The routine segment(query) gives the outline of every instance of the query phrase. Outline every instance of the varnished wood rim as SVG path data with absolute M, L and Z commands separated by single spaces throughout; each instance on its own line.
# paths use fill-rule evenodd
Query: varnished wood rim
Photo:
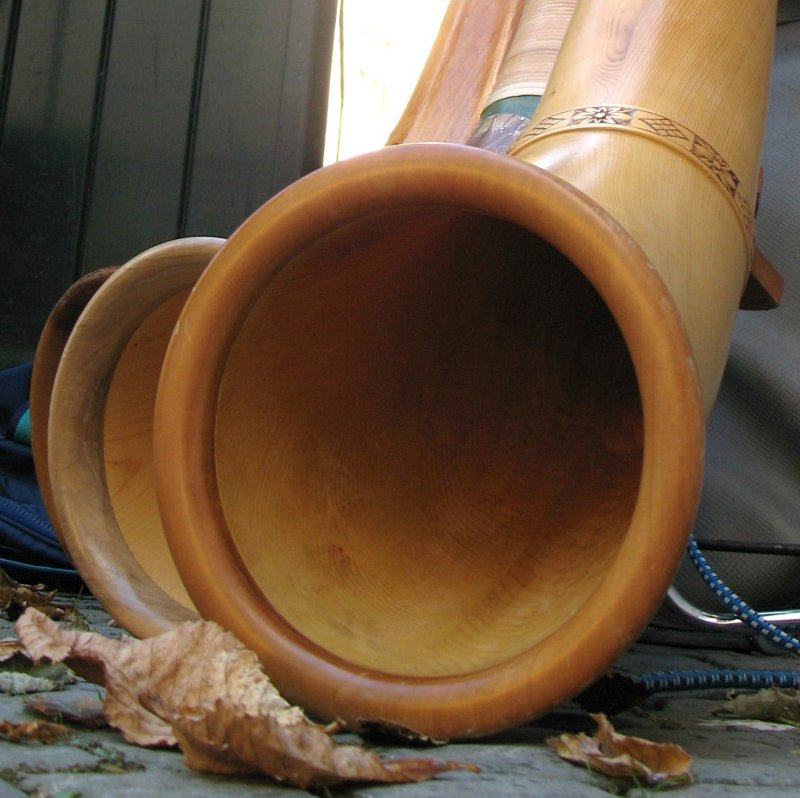
M 81 313 L 96 292 L 114 272 L 115 267 L 106 267 L 88 273 L 71 285 L 54 306 L 43 328 L 37 345 L 32 368 L 30 395 L 31 441 L 35 471 L 43 502 L 59 542 L 65 546 L 52 497 L 49 472 L 47 439 L 51 396 L 56 374 L 65 345 Z
M 692 354 L 678 314 L 664 285 L 636 243 L 594 202 L 550 173 L 507 157 L 452 144 L 412 144 L 392 147 L 330 166 L 294 184 L 257 211 L 229 240 L 206 271 L 186 305 L 168 351 L 156 405 L 156 462 L 158 497 L 166 533 L 183 581 L 202 615 L 227 626 L 260 655 L 270 676 L 287 696 L 321 716 L 387 722 L 436 738 L 470 737 L 513 725 L 550 709 L 596 679 L 641 630 L 665 594 L 681 556 L 695 512 L 700 483 L 704 437 L 702 407 Z M 215 482 L 213 445 L 217 398 L 226 357 L 248 312 L 275 273 L 309 242 L 353 220 L 378 211 L 423 205 L 467 208 L 510 221 L 544 238 L 567 256 L 593 284 L 616 318 L 633 359 L 642 398 L 646 441 L 640 492 L 629 532 L 611 569 L 583 609 L 544 642 L 508 661 L 471 674 L 420 680 L 368 671 L 324 652 L 278 618 L 239 560 L 227 528 Z
M 121 353 L 138 326 L 158 305 L 176 293 L 191 287 L 224 241 L 213 238 L 189 238 L 168 242 L 145 251 L 121 267 L 97 289 L 75 325 L 65 345 L 53 385 L 49 414 L 48 461 L 52 497 L 65 547 L 85 583 L 117 622 L 136 636 L 146 636 L 166 631 L 183 621 L 196 619 L 196 614 L 170 597 L 137 562 L 121 533 L 106 489 L 103 444 L 104 409 L 110 383 Z

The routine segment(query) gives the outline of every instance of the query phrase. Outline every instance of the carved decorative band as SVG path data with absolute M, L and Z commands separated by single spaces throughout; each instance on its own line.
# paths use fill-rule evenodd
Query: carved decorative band
M 602 105 L 567 110 L 544 118 L 523 133 L 515 145 L 512 155 L 531 142 L 553 134 L 587 127 L 625 130 L 651 136 L 680 149 L 692 158 L 717 181 L 734 206 L 744 230 L 749 246 L 753 247 L 755 228 L 755 217 L 752 205 L 742 190 L 740 180 L 724 157 L 710 144 L 688 128 L 673 120 L 660 114 L 636 107 L 613 105 Z

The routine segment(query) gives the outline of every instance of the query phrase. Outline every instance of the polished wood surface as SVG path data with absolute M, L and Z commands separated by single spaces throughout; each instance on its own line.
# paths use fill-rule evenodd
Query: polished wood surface
M 512 155 L 556 173 L 604 206 L 643 248 L 676 300 L 693 345 L 707 412 L 712 406 L 722 376 L 735 317 L 751 266 L 754 218 L 776 17 L 776 3 L 718 0 L 700 5 L 689 2 L 649 3 L 636 0 L 609 0 L 601 3 L 579 2 L 546 94 Z M 724 41 L 718 34 L 724 25 Z
M 216 476 L 232 541 L 248 570 L 282 618 L 326 650 L 372 670 L 430 677 L 472 672 L 520 654 L 552 633 L 585 602 L 620 546 L 636 501 L 642 456 L 641 408 L 631 361 L 614 321 L 590 284 L 555 251 L 534 236 L 495 219 L 436 208 L 371 214 L 312 243 L 276 276 L 251 311 L 227 358 L 217 411 Z M 363 242 L 356 263 L 350 257 L 353 240 Z
M 152 472 L 152 421 L 154 401 L 164 350 L 188 291 L 223 242 L 218 238 L 181 239 L 147 250 L 119 269 L 97 290 L 72 330 L 61 357 L 52 390 L 49 417 L 48 463 L 50 488 L 60 531 L 69 555 L 89 588 L 121 625 L 140 637 L 157 633 L 197 616 L 169 553 L 155 499 Z
M 89 273 L 75 282 L 64 294 L 53 308 L 43 328 L 36 348 L 32 371 L 30 391 L 31 443 L 37 481 L 49 519 L 60 542 L 64 543 L 52 496 L 48 456 L 48 433 L 50 404 L 53 385 L 65 345 L 80 315 L 89 301 L 114 271 L 114 267 L 106 267 Z
M 516 30 L 525 0 L 450 0 L 440 30 L 419 80 L 406 108 L 386 144 L 392 144 L 428 141 L 466 142 L 473 133 L 489 94 L 494 86 L 508 47 Z
M 388 722 L 434 737 L 468 737 L 489 732 L 545 712 L 595 679 L 640 631 L 670 585 L 694 517 L 701 479 L 705 418 L 713 402 L 752 255 L 755 195 L 775 4 L 712 3 L 578 0 L 538 111 L 510 157 L 459 145 L 410 143 L 334 165 L 298 182 L 263 207 L 228 241 L 189 297 L 168 350 L 156 404 L 156 481 L 162 518 L 179 571 L 200 612 L 229 627 L 257 652 L 282 692 L 324 717 Z M 446 50 L 462 55 L 443 32 L 423 81 L 440 74 Z M 461 142 L 464 127 L 445 112 L 441 123 Z M 415 98 L 404 121 L 427 119 Z M 490 60 L 509 47 L 504 25 L 502 46 L 484 48 Z M 444 96 L 435 79 L 428 86 L 434 107 Z M 523 27 L 519 42 L 529 42 L 536 29 Z
M 321 717 L 388 723 L 434 738 L 480 736 L 544 713 L 596 679 L 639 633 L 670 585 L 693 520 L 701 481 L 705 422 L 724 365 L 731 327 L 751 262 L 755 189 L 775 3 L 754 4 L 578 0 L 537 114 L 510 157 L 464 145 L 510 51 L 553 52 L 551 29 L 524 26 L 511 44 L 522 4 L 454 0 L 416 93 L 390 142 L 408 142 L 327 167 L 297 182 L 262 207 L 233 234 L 206 268 L 173 248 L 140 256 L 162 266 L 140 281 L 132 263 L 126 304 L 91 302 L 65 349 L 52 397 L 66 417 L 57 447 L 51 410 L 50 461 L 55 502 L 66 528 L 97 527 L 102 538 L 75 534 L 77 554 L 125 624 L 144 635 L 197 611 L 229 628 L 257 653 L 283 694 Z M 546 16 L 552 0 L 529 0 L 524 12 Z M 478 8 L 487 14 L 482 28 L 469 14 Z M 701 48 L 713 43 L 723 51 L 712 59 Z M 176 569 L 165 568 L 165 537 Z
M 168 348 L 156 405 L 156 466 L 159 506 L 176 564 L 201 614 L 221 622 L 259 653 L 278 688 L 316 714 L 349 720 L 385 720 L 434 737 L 475 736 L 540 714 L 591 681 L 637 633 L 666 590 L 685 544 L 699 489 L 703 441 L 701 404 L 688 341 L 667 290 L 635 243 L 592 201 L 546 171 L 504 156 L 458 145 L 413 143 L 332 165 L 281 193 L 233 235 L 198 282 Z
M 499 100 L 515 96 L 543 95 L 573 13 L 577 0 L 537 0 L 525 4 L 511 44 L 505 57 L 494 86 L 486 101 L 487 106 Z

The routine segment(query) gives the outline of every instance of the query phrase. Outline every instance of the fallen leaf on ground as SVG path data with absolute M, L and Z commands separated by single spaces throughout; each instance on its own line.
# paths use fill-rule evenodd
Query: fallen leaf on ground
M 4 662 L 18 654 L 25 654 L 26 652 L 25 648 L 16 637 L 12 638 L 6 638 L 0 639 L 0 663 Z
M 128 741 L 143 745 L 167 745 L 178 741 L 190 768 L 218 773 L 237 774 L 262 773 L 303 788 L 323 786 L 346 781 L 391 782 L 423 781 L 445 771 L 463 769 L 478 772 L 476 765 L 427 759 L 385 760 L 355 745 L 338 745 L 331 735 L 339 726 L 324 727 L 308 720 L 300 708 L 289 704 L 266 677 L 255 654 L 243 646 L 237 638 L 211 621 L 188 622 L 167 633 L 146 640 L 110 639 L 91 632 L 65 630 L 35 610 L 28 610 L 17 623 L 18 635 L 33 657 L 67 662 L 78 674 L 91 673 L 106 687 L 104 711 L 109 723 L 120 730 Z
M 0 720 L 0 738 L 16 743 L 29 742 L 35 742 L 50 744 L 67 734 L 69 730 L 64 725 L 44 721 L 22 722 L 14 722 L 6 720 Z
M 592 771 L 599 772 L 611 777 L 630 779 L 649 786 L 692 783 L 690 768 L 692 759 L 682 747 L 667 743 L 655 743 L 642 738 L 617 733 L 606 717 L 601 714 L 591 714 L 598 726 L 594 736 L 590 737 L 584 733 L 574 734 L 563 734 L 556 738 L 551 738 L 547 742 L 561 757 L 575 764 L 589 767 Z
M 230 701 L 222 687 L 217 698 L 201 706 L 169 710 L 151 697 L 149 704 L 170 718 L 188 767 L 196 770 L 224 774 L 264 774 L 302 788 L 317 788 L 347 781 L 376 782 L 415 782 L 427 780 L 445 771 L 463 769 L 479 772 L 477 766 L 457 762 L 424 758 L 387 760 L 356 745 L 339 745 L 324 728 L 309 721 L 296 706 L 264 714 L 249 714 L 246 708 Z
M 128 742 L 144 746 L 176 746 L 177 741 L 168 724 L 140 704 L 139 695 L 141 684 L 172 674 L 179 679 L 185 675 L 180 670 L 182 651 L 173 647 L 173 640 L 166 635 L 142 641 L 131 638 L 109 639 L 92 632 L 62 628 L 36 610 L 27 610 L 17 622 L 16 629 L 20 639 L 34 660 L 47 659 L 54 663 L 65 662 L 80 676 L 89 681 L 104 685 L 106 689 L 103 711 L 110 725 L 120 730 Z
M 0 638 L 0 692 L 11 694 L 18 694 L 61 690 L 66 685 L 76 682 L 75 675 L 63 664 L 53 664 L 35 665 L 21 642 L 16 638 Z
M 16 618 L 29 607 L 34 607 L 50 617 L 60 617 L 63 613 L 63 609 L 54 605 L 52 601 L 58 591 L 47 591 L 43 584 L 29 585 L 18 582 L 9 576 L 4 570 L 0 568 L 0 610 L 9 618 Z
M 729 700 L 721 707 L 714 714 L 754 720 L 771 721 L 796 726 L 800 725 L 800 691 L 793 689 L 782 689 L 774 687 L 764 689 L 752 694 L 740 694 Z
M 60 689 L 66 682 L 57 683 L 50 679 L 35 676 L 30 674 L 17 672 L 5 672 L 0 674 L 0 692 L 12 695 L 19 695 L 31 693 L 46 692 Z

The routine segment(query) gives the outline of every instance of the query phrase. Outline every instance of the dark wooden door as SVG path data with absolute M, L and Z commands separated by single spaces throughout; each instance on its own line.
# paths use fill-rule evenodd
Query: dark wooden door
M 153 245 L 183 235 L 227 235 L 268 197 L 322 163 L 336 0 L 0 0 L 0 305 L 0 367 L 31 359 L 42 326 L 55 301 L 76 277 L 101 265 L 118 264 Z

